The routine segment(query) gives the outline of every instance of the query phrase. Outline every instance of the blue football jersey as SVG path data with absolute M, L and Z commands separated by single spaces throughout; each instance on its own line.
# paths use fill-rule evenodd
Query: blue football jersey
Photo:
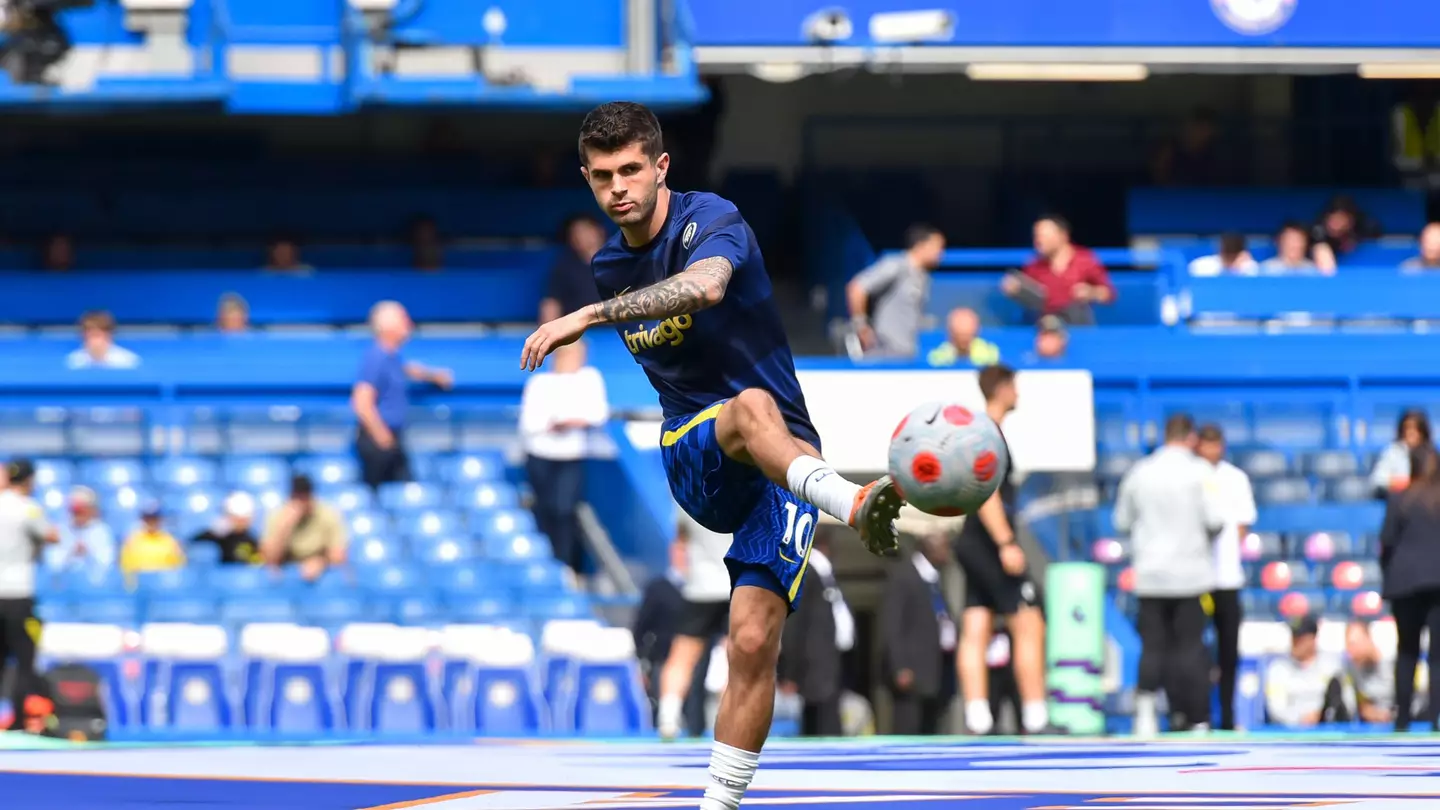
M 672 192 L 666 222 L 655 239 L 638 249 L 626 245 L 621 234 L 614 235 L 592 260 L 598 292 L 606 299 L 653 284 L 705 258 L 724 257 L 735 268 L 723 300 L 711 308 L 658 321 L 618 324 L 617 331 L 656 389 L 666 419 L 696 413 L 747 388 L 760 388 L 771 393 L 793 434 L 819 448 L 819 438 L 810 420 L 767 272 L 753 233 L 733 203 L 707 192 Z

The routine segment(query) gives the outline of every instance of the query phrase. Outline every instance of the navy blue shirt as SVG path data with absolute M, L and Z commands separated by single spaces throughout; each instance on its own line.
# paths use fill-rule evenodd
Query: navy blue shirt
M 666 419 L 695 413 L 751 387 L 766 390 L 773 396 L 792 434 L 819 448 L 820 441 L 809 417 L 768 275 L 755 236 L 732 202 L 706 192 L 672 192 L 667 218 L 656 239 L 637 249 L 624 244 L 622 233 L 614 235 L 591 261 L 599 294 L 606 299 L 656 283 L 705 258 L 724 257 L 735 268 L 723 300 L 711 308 L 658 321 L 618 324 L 616 329 L 655 387 Z
M 370 384 L 376 391 L 376 406 L 381 418 L 390 429 L 397 430 L 403 428 L 408 407 L 408 378 L 405 372 L 405 363 L 398 351 L 387 351 L 376 342 L 365 351 L 358 375 L 357 382 Z

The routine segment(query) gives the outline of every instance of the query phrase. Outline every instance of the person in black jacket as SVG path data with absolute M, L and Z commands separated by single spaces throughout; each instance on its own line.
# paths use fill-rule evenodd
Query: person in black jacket
M 838 588 L 829 559 L 824 552 L 829 550 L 828 532 L 817 532 L 810 554 L 799 603 L 784 627 L 777 680 L 782 691 L 800 696 L 805 701 L 801 719 L 801 735 L 806 736 L 837 737 L 843 734 L 840 709 L 843 675 L 841 654 L 853 644 L 854 628 L 853 619 Z M 849 628 L 841 628 L 842 615 Z
M 949 541 L 944 534 L 936 533 L 921 539 L 915 552 L 892 565 L 880 607 L 884 672 L 893 702 L 892 733 L 899 735 L 932 735 L 938 733 L 946 702 L 953 694 L 955 676 L 951 663 L 957 640 L 957 629 L 952 612 L 943 595 L 939 570 L 948 559 Z
M 1412 450 L 1410 461 L 1411 474 L 1409 488 L 1389 498 L 1381 535 L 1381 563 L 1383 575 L 1383 595 L 1390 600 L 1398 637 L 1395 679 L 1396 731 L 1408 730 L 1411 720 L 1415 671 L 1419 658 L 1422 631 L 1428 626 L 1433 648 L 1440 635 L 1440 457 L 1433 446 L 1423 445 Z M 1434 725 L 1436 709 L 1440 707 L 1440 678 L 1431 677 L 1426 721 Z

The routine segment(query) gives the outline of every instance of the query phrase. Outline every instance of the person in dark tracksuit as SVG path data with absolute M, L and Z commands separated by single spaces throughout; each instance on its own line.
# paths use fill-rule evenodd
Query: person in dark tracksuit
M 958 629 L 942 590 L 939 568 L 945 564 L 949 551 L 949 540 L 944 534 L 935 534 L 921 540 L 916 551 L 892 564 L 880 608 L 884 673 L 892 696 L 893 714 L 892 733 L 899 735 L 937 735 L 948 703 L 955 691 L 955 669 L 952 663 L 958 637 Z
M 16 674 L 11 702 L 15 709 L 14 728 L 23 728 L 28 715 L 49 714 L 49 709 L 34 710 L 35 701 L 44 699 L 44 684 L 36 672 L 35 662 L 40 626 L 35 610 L 36 561 L 43 545 L 58 542 L 58 531 L 47 521 L 42 506 L 32 498 L 35 468 L 28 460 L 14 460 L 8 466 L 9 486 L 0 491 L 0 673 L 9 657 L 14 659 Z
M 1433 446 L 1422 445 L 1411 451 L 1409 487 L 1389 498 L 1380 538 L 1384 597 L 1391 602 L 1398 635 L 1395 680 L 1395 728 L 1399 731 L 1407 730 L 1411 724 L 1415 673 L 1420 654 L 1422 632 L 1428 627 L 1431 639 L 1432 661 L 1440 633 L 1440 457 Z M 1431 670 L 1428 706 L 1423 722 L 1437 727 L 1436 713 L 1440 706 L 1440 680 Z

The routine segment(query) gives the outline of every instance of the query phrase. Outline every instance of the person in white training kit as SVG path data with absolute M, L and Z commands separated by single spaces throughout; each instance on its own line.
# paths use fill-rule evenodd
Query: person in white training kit
M 1234 698 L 1239 659 L 1239 633 L 1243 615 L 1239 594 L 1247 582 L 1241 559 L 1241 543 L 1257 519 L 1257 510 L 1250 480 L 1246 473 L 1224 459 L 1226 448 L 1223 432 L 1217 425 L 1205 425 L 1199 430 L 1196 454 L 1214 467 L 1214 495 L 1223 510 L 1226 523 L 1214 543 L 1216 583 L 1212 594 L 1212 619 L 1216 633 L 1220 699 L 1219 729 L 1234 730 Z
M 727 634 L 729 618 L 730 577 L 724 558 L 733 538 L 706 529 L 682 510 L 676 509 L 680 516 L 675 543 L 684 548 L 681 592 L 685 602 L 678 621 L 670 652 L 660 675 L 659 705 L 657 729 L 662 739 L 672 740 L 680 736 L 685 697 L 689 693 L 694 673 L 705 651 L 716 639 Z

